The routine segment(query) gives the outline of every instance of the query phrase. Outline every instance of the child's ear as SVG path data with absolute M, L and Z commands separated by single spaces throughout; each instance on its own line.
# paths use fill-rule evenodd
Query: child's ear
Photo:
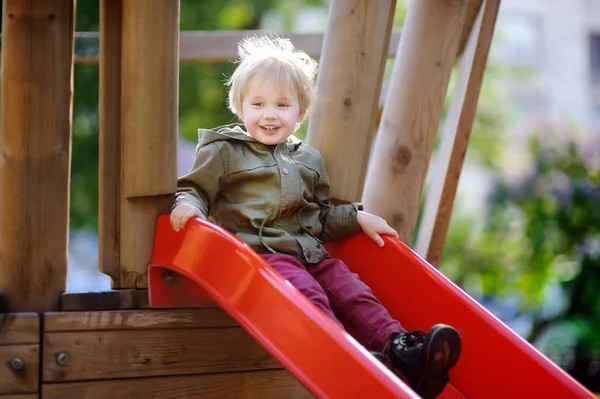
M 298 117 L 297 122 L 300 123 L 302 122 L 304 118 L 306 113 L 304 108 L 301 107 L 300 110 Z

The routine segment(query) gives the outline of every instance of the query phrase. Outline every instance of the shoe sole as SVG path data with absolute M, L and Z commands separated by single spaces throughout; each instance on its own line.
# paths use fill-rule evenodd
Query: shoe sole
M 460 355 L 462 346 L 460 337 L 456 330 L 451 327 L 444 325 L 437 325 L 430 330 L 428 334 L 428 340 L 426 349 L 427 357 L 422 377 L 419 382 L 415 390 L 424 399 L 433 398 L 439 395 L 443 390 L 449 379 L 448 373 L 456 364 Z M 435 358 L 437 353 L 449 352 L 446 358 L 441 361 Z

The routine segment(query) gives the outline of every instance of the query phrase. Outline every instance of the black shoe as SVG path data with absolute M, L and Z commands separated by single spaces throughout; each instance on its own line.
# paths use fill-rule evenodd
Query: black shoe
M 457 331 L 451 327 L 440 323 L 431 328 L 427 334 L 421 331 L 416 331 L 394 335 L 389 342 L 389 356 L 396 369 L 402 373 L 411 388 L 424 399 L 432 399 L 441 394 L 449 380 L 448 372 L 456 365 L 461 351 L 461 340 Z

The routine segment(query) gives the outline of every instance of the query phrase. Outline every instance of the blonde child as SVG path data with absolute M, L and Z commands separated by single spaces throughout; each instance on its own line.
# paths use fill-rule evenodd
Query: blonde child
M 424 398 L 433 398 L 440 394 L 448 381 L 448 372 L 457 362 L 461 348 L 460 336 L 451 326 L 437 324 L 426 334 L 420 331 L 406 332 L 398 321 L 394 320 L 365 284 L 342 261 L 329 257 L 322 243 L 363 232 L 383 247 L 382 234 L 398 235 L 381 217 L 363 211 L 359 203 L 335 206 L 331 204 L 329 179 L 321 153 L 292 136 L 305 116 L 314 97 L 314 78 L 318 64 L 303 52 L 296 50 L 289 40 L 268 36 L 256 36 L 241 41 L 239 49 L 240 63 L 229 80 L 229 108 L 243 123 L 224 126 L 213 129 L 200 129 L 195 162 L 189 173 L 178 180 L 178 193 L 170 218 L 173 227 L 177 232 L 193 217 L 207 218 L 228 230 L 246 243 L 286 279 L 343 329 L 341 321 L 346 323 L 374 350 L 377 357 L 393 369 L 399 371 L 413 389 Z

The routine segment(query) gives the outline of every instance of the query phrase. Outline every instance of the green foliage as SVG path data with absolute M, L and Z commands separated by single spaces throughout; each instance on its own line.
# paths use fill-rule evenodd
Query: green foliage
M 73 128 L 71 178 L 71 189 L 70 222 L 72 228 L 90 227 L 97 230 L 98 216 L 98 169 L 99 154 L 98 131 L 98 93 L 99 66 L 95 64 L 77 64 L 74 69 L 74 82 L 75 88 L 73 106 Z
M 531 166 L 516 179 L 496 172 L 492 192 L 488 200 L 489 213 L 478 217 L 457 217 L 452 224 L 441 269 L 468 291 L 480 298 L 487 296 L 519 298 L 519 313 L 531 315 L 533 323 L 529 339 L 533 341 L 545 334 L 549 334 L 540 344 L 547 353 L 561 352 L 560 345 L 548 332 L 552 328 L 573 332 L 574 345 L 588 353 L 600 353 L 600 339 L 595 332 L 600 328 L 600 249 L 600 189 L 599 145 L 592 140 L 578 141 L 575 131 L 545 126 L 531 133 L 528 149 L 531 160 Z M 549 303 L 566 302 L 560 309 L 549 314 L 543 310 Z

